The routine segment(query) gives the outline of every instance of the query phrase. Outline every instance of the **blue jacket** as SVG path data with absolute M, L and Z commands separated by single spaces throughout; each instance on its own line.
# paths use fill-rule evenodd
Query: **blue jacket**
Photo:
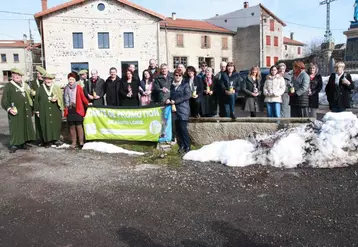
M 190 89 L 189 84 L 182 81 L 182 82 L 175 91 L 175 85 L 171 85 L 170 92 L 170 100 L 175 100 L 176 112 L 174 116 L 175 116 L 177 120 L 189 120 L 190 114 L 190 106 L 189 101 L 191 97 L 192 94 Z

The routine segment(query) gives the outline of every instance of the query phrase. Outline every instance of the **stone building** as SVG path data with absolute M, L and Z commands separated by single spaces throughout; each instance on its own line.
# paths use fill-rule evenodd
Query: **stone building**
M 254 65 L 259 65 L 262 67 L 269 67 L 274 64 L 283 57 L 284 49 L 284 40 L 283 29 L 286 25 L 284 22 L 268 9 L 261 4 L 249 7 L 249 3 L 244 1 L 244 8 L 225 14 L 216 16 L 208 19 L 208 22 L 213 24 L 230 30 L 236 32 L 233 43 L 233 58 L 238 69 L 247 69 Z
M 286 37 L 285 36 L 283 40 L 284 48 L 283 59 L 295 59 L 304 57 L 306 54 L 306 46 L 304 43 L 294 40 L 293 35 L 293 33 L 291 33 L 290 38 Z
M 0 69 L 1 72 L 0 77 L 0 82 L 8 82 L 11 78 L 11 69 L 15 67 L 20 69 L 25 73 L 24 80 L 32 79 L 32 53 L 28 48 L 30 44 L 30 40 L 27 40 L 26 34 L 23 40 L 0 40 L 0 54 L 1 58 Z
M 167 18 L 161 22 L 161 40 L 160 61 L 167 61 L 170 70 L 173 70 L 179 63 L 183 63 L 186 66 L 191 65 L 198 68 L 200 63 L 205 61 L 209 67 L 213 67 L 214 71 L 219 71 L 221 61 L 232 61 L 233 47 L 233 37 L 235 32 L 216 26 L 205 21 L 190 20 L 177 18 L 174 12 L 171 18 Z

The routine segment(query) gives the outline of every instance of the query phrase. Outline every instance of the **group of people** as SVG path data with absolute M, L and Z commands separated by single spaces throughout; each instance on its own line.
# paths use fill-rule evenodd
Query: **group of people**
M 179 152 L 184 153 L 190 151 L 190 141 L 187 125 L 190 117 L 212 117 L 216 116 L 236 118 L 235 113 L 235 104 L 239 91 L 244 94 L 244 110 L 254 117 L 259 110 L 260 97 L 263 96 L 266 104 L 268 117 L 316 117 L 317 110 L 319 105 L 319 93 L 323 86 L 322 78 L 319 74 L 317 65 L 311 64 L 307 72 L 305 65 L 299 61 L 295 62 L 291 72 L 286 72 L 285 63 L 270 67 L 270 73 L 265 78 L 261 78 L 261 72 L 259 67 L 255 66 L 251 68 L 247 77 L 242 79 L 232 62 L 220 64 L 220 72 L 214 75 L 212 70 L 205 62 L 201 64 L 200 73 L 192 66 L 185 67 L 182 63 L 170 74 L 168 67 L 165 63 L 158 67 L 154 59 L 150 59 L 148 69 L 143 71 L 141 81 L 134 65 L 130 65 L 121 79 L 117 74 L 117 69 L 113 67 L 109 69 L 109 77 L 105 80 L 99 77 L 97 70 L 92 70 L 88 80 L 88 70 L 82 70 L 78 73 L 80 78 L 77 82 L 77 73 L 69 73 L 67 77 L 69 83 L 61 89 L 54 81 L 55 76 L 47 72 L 41 67 L 37 67 L 37 78 L 29 84 L 22 81 L 23 72 L 17 69 L 12 69 L 12 79 L 4 88 L 1 105 L 8 113 L 10 132 L 10 152 L 14 152 L 18 149 L 25 149 L 27 142 L 37 140 L 38 144 L 48 147 L 54 144 L 60 146 L 61 117 L 66 116 L 72 141 L 71 148 L 82 147 L 84 143 L 83 119 L 88 105 L 99 106 L 116 106 L 127 107 L 153 105 L 171 105 L 173 113 L 173 133 L 179 145 Z M 350 75 L 344 72 L 344 63 L 340 62 L 336 64 L 336 73 L 332 74 L 326 87 L 326 92 L 330 107 L 333 112 L 341 112 L 350 107 L 351 92 L 354 88 L 354 84 Z M 32 118 L 35 114 L 35 132 L 33 128 Z

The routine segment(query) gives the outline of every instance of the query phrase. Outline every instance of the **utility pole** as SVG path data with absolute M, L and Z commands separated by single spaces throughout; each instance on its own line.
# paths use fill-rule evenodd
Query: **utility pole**
M 334 39 L 332 37 L 332 33 L 330 27 L 330 6 L 331 2 L 337 1 L 335 0 L 325 0 L 321 2 L 320 1 L 320 5 L 327 5 L 326 18 L 326 31 L 324 36 L 325 38 L 325 42 L 330 42 Z

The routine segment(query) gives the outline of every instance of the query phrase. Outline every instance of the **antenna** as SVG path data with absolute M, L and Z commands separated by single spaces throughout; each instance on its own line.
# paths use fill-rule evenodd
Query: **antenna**
M 320 5 L 327 5 L 326 18 L 326 31 L 324 37 L 326 42 L 330 42 L 333 41 L 332 33 L 330 27 L 330 6 L 331 2 L 337 1 L 335 0 L 325 0 L 321 2 L 320 1 Z

